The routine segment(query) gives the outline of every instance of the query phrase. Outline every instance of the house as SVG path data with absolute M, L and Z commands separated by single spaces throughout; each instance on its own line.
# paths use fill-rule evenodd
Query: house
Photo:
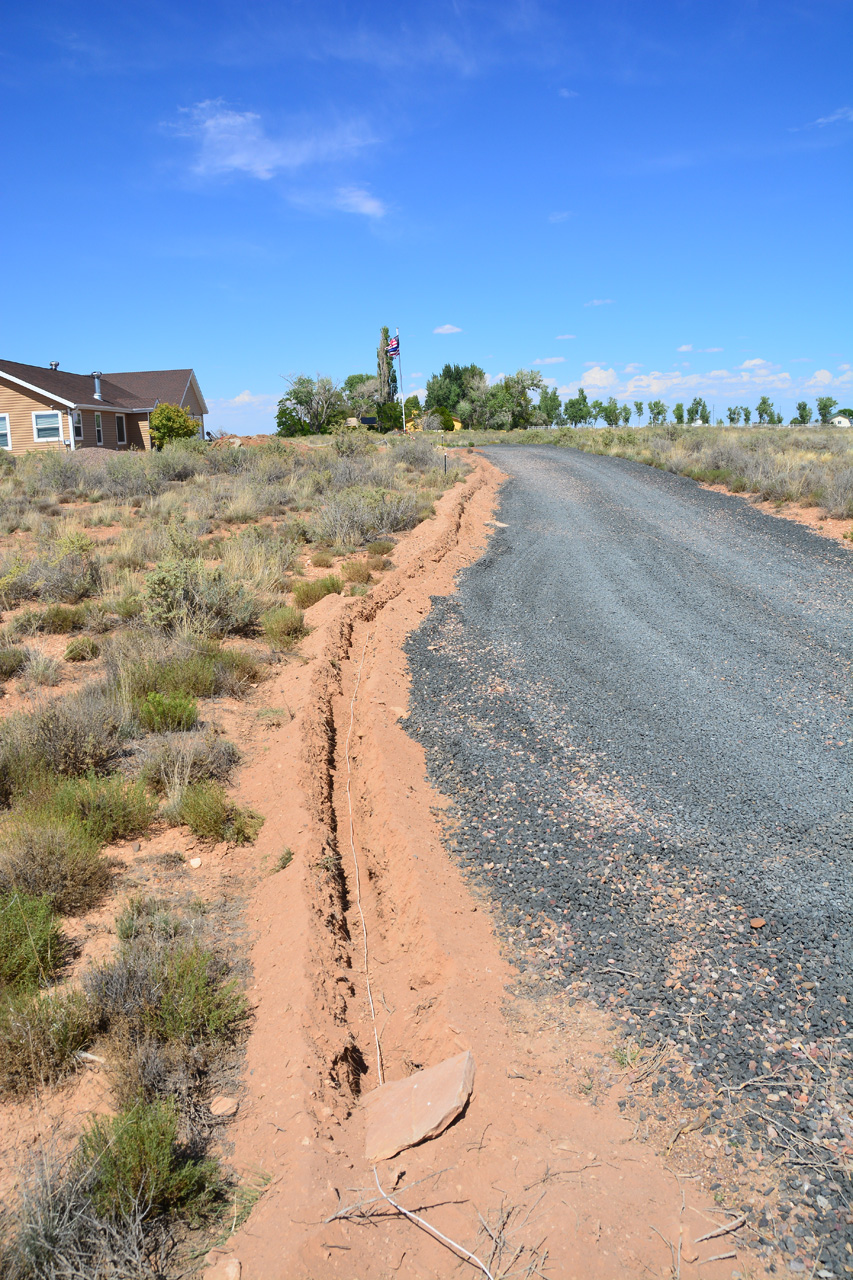
M 204 439 L 204 416 L 208 410 L 193 369 L 80 374 L 61 371 L 57 361 L 44 368 L 0 359 L 0 447 L 17 455 L 32 450 L 102 447 L 109 449 L 150 449 L 149 416 L 157 405 L 164 402 L 182 406 L 199 422 L 199 436 Z
M 830 425 L 838 427 L 845 427 L 849 428 L 851 425 L 851 416 L 844 411 L 843 411 L 830 418 Z

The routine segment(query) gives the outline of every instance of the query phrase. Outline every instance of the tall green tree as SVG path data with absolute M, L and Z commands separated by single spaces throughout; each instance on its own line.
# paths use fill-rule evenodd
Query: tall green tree
M 421 405 L 418 395 L 411 395 L 406 398 L 404 407 L 407 424 L 410 424 L 413 420 L 421 415 Z
M 440 374 L 431 376 L 426 383 L 425 409 L 447 408 L 451 413 L 455 413 L 460 403 L 467 398 L 472 384 L 476 380 L 485 380 L 485 373 L 480 367 L 474 364 L 463 366 L 448 363 L 443 366 Z
M 631 407 L 627 404 L 623 404 L 620 409 L 620 417 L 623 424 L 627 427 L 630 421 L 631 415 Z
M 691 402 L 687 410 L 687 422 L 692 423 L 698 421 L 707 424 L 710 420 L 710 413 L 707 405 L 703 398 L 697 397 Z
M 584 388 L 580 386 L 577 396 L 567 399 L 564 408 L 564 414 L 568 422 L 575 427 L 579 427 L 590 420 L 591 410 Z
M 662 400 L 655 400 L 649 403 L 648 408 L 651 425 L 658 425 L 666 421 L 666 416 L 668 411 L 668 407 Z
M 727 416 L 729 424 L 733 426 L 739 424 L 741 417 L 741 410 L 739 406 L 730 406 L 727 410 Z
M 589 409 L 589 417 L 594 427 L 599 419 L 603 415 L 605 407 L 604 403 L 599 399 L 594 399 L 590 402 Z
M 550 388 L 546 386 L 541 391 L 537 409 L 543 425 L 563 425 L 563 418 L 561 400 L 556 388 Z
M 602 416 L 607 425 L 613 428 L 618 426 L 621 416 L 619 407 L 615 398 L 611 396 L 603 406 Z
M 277 422 L 277 434 L 283 436 L 327 432 L 346 418 L 348 409 L 347 402 L 340 387 L 330 378 L 318 375 L 316 381 L 305 374 L 289 380 L 287 393 L 278 401 Z
M 821 424 L 825 424 L 830 421 L 837 406 L 837 400 L 830 397 L 817 397 L 817 404 L 818 413 Z
M 684 410 L 684 406 L 682 402 L 677 402 L 674 408 L 673 415 L 676 424 L 683 425 L 685 415 Z
M 775 412 L 773 404 L 766 395 L 761 397 L 756 410 L 757 418 L 759 424 L 766 424 L 775 420 Z
M 638 425 L 641 425 L 644 412 L 644 403 L 638 400 L 634 402 L 634 407 L 637 417 Z
M 752 412 L 749 406 L 742 406 L 742 410 L 743 420 L 745 425 L 750 425 L 751 421 Z

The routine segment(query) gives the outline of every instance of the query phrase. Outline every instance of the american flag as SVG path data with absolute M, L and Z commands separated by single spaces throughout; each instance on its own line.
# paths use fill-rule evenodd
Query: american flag
M 386 348 L 386 353 L 393 358 L 399 355 L 399 336 L 391 337 Z

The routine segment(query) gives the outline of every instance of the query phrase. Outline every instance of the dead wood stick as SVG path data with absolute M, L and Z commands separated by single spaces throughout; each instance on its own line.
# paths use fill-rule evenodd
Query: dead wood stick
M 706 1259 L 700 1260 L 698 1264 L 700 1266 L 717 1261 L 734 1259 L 738 1256 L 736 1251 L 732 1251 L 721 1254 L 712 1256 Z
M 743 1214 L 729 1222 L 720 1226 L 714 1230 L 699 1237 L 694 1241 L 694 1245 L 716 1237 L 721 1236 L 738 1229 L 746 1223 L 747 1215 Z

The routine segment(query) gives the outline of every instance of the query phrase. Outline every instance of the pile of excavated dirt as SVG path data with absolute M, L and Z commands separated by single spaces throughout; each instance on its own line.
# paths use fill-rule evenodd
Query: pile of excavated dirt
M 269 723 L 263 751 L 243 773 L 239 797 L 268 816 L 264 831 L 270 869 L 250 896 L 246 914 L 256 939 L 252 951 L 254 1017 L 237 1116 L 230 1124 L 231 1160 L 244 1177 L 268 1185 L 247 1222 L 207 1257 L 208 1280 L 312 1280 L 485 1274 L 606 1280 L 677 1275 L 687 1280 L 767 1275 L 748 1250 L 755 1228 L 742 1224 L 736 1183 L 728 1192 L 719 1158 L 712 1191 L 701 1139 L 678 1094 L 655 1092 L 655 1128 L 641 1109 L 626 1120 L 619 1105 L 645 1098 L 662 1058 L 624 1057 L 624 1042 L 605 1012 L 519 975 L 500 948 L 487 899 L 474 893 L 443 847 L 439 822 L 448 802 L 427 784 L 423 749 L 404 732 L 411 678 L 401 645 L 430 610 L 432 598 L 453 592 L 456 573 L 485 551 L 502 473 L 473 454 L 471 474 L 437 502 L 437 517 L 399 539 L 392 571 L 364 598 L 327 597 L 306 613 L 312 632 L 296 657 L 263 686 L 266 700 L 281 713 Z M 386 1081 L 397 1081 L 470 1050 L 476 1066 L 472 1097 L 459 1118 L 438 1136 L 373 1166 L 365 1157 L 365 1098 L 378 1087 L 380 1060 Z M 481 1259 L 483 1267 L 432 1236 L 423 1221 Z M 395 1205 L 421 1217 L 412 1222 Z

